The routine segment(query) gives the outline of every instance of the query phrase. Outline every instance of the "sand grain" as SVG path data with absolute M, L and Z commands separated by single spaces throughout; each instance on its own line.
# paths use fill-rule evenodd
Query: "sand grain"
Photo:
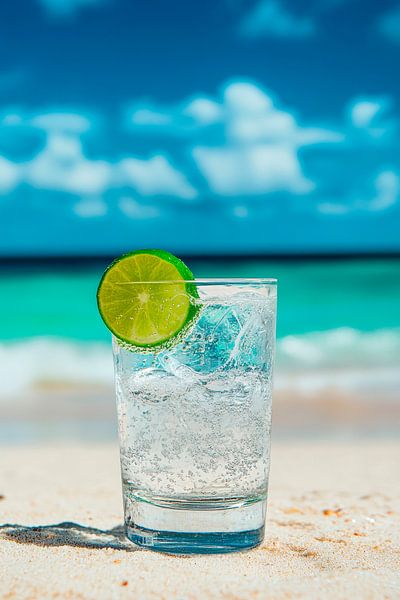
M 117 447 L 111 445 L 70 447 L 64 446 L 2 448 L 0 458 L 0 562 L 1 566 L 0 597 L 5 600 L 45 599 L 106 600 L 128 598 L 144 600 L 173 600 L 222 599 L 226 600 L 277 599 L 398 599 L 400 595 L 400 445 L 392 442 L 327 443 L 279 443 L 274 445 L 266 539 L 260 548 L 243 554 L 187 557 L 175 557 L 137 550 L 123 538 L 118 455 Z

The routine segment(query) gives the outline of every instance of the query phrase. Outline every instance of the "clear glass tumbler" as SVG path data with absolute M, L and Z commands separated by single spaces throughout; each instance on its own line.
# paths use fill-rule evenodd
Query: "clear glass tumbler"
M 200 306 L 198 316 L 190 329 L 168 347 L 157 351 L 136 351 L 113 340 L 126 535 L 134 543 L 152 550 L 183 554 L 229 552 L 254 547 L 263 540 L 269 474 L 272 378 L 275 342 L 276 300 L 277 288 L 275 279 L 202 279 L 195 281 L 200 298 L 190 300 Z

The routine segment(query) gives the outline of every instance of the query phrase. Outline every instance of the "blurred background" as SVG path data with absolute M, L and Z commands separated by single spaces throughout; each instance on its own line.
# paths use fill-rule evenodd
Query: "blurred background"
M 400 145 L 400 2 L 379 0 L 226 0 L 133 2 L 129 0 L 24 0 L 0 4 L 0 244 L 0 442 L 27 442 L 43 440 L 99 440 L 116 438 L 109 332 L 99 318 L 94 295 L 101 273 L 114 256 L 139 247 L 160 247 L 183 257 L 198 277 L 239 276 L 278 277 L 279 305 L 275 416 L 275 436 L 391 436 L 400 424 Z

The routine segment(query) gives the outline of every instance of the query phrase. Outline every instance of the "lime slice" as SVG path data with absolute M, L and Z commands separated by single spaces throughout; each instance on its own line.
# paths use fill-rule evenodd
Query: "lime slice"
M 97 293 L 97 301 L 100 314 L 106 325 L 117 338 L 135 347 L 150 348 L 166 345 L 190 325 L 199 310 L 194 301 L 198 296 L 196 285 L 190 281 L 194 279 L 190 270 L 181 260 L 169 253 L 161 250 L 139 250 L 122 256 L 114 261 L 106 270 L 100 282 Z

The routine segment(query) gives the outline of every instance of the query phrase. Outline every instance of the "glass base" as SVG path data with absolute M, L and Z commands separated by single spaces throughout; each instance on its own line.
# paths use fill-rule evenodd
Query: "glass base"
M 185 502 L 183 507 L 177 508 L 176 503 L 157 505 L 137 499 L 129 502 L 126 508 L 126 536 L 135 544 L 150 550 L 175 554 L 197 554 L 226 553 L 250 549 L 260 544 L 263 540 L 266 504 L 265 500 L 246 502 L 227 508 L 226 503 L 202 508 L 201 503 L 197 503 L 191 507 L 189 502 Z

